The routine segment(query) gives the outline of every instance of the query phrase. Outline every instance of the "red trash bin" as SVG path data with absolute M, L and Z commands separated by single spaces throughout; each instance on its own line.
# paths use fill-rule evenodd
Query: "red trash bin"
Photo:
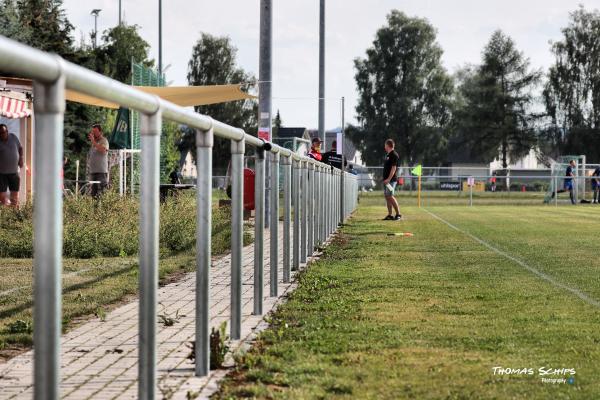
M 255 210 L 255 173 L 252 169 L 246 168 L 244 170 L 244 187 L 243 194 L 244 210 Z

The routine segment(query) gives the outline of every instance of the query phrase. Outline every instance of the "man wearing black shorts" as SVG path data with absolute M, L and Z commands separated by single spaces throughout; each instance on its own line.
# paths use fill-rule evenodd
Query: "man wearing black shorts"
M 596 204 L 600 203 L 600 195 L 599 197 L 600 191 L 600 166 L 595 168 L 593 172 L 592 177 L 593 177 L 591 181 L 593 193 L 593 203 Z
M 9 133 L 7 126 L 4 124 L 0 124 L 0 204 L 11 205 L 18 208 L 20 181 L 19 172 L 19 168 L 23 168 L 23 149 L 16 135 Z M 10 190 L 10 200 L 7 193 Z
M 384 194 L 388 210 L 388 214 L 383 220 L 400 220 L 401 216 L 398 204 L 394 196 L 394 191 L 397 182 L 396 177 L 397 166 L 399 161 L 399 155 L 394 151 L 395 144 L 392 139 L 388 139 L 385 143 L 386 156 L 383 171 L 383 176 Z M 395 216 L 392 216 L 392 208 L 395 212 Z

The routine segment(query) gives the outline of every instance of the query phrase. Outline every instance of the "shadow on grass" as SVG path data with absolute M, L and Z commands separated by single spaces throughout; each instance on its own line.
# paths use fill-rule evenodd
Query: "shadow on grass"
M 69 286 L 65 287 L 62 292 L 63 296 L 68 293 L 78 290 L 87 288 L 94 284 L 99 283 L 107 279 L 123 275 L 138 267 L 137 263 L 132 265 L 100 276 L 93 279 Z M 33 299 L 2 311 L 0 311 L 0 319 L 7 318 L 33 307 Z

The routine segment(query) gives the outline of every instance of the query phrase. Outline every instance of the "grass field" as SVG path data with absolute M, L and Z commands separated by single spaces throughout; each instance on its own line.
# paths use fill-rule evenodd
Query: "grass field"
M 534 197 L 522 195 L 520 205 L 496 205 L 494 197 L 483 206 L 464 207 L 438 196 L 421 210 L 411 205 L 402 207 L 405 221 L 379 221 L 386 214 L 380 194 L 362 196 L 359 209 L 321 259 L 301 276 L 299 288 L 272 318 L 272 324 L 249 353 L 239 356 L 236 368 L 216 398 L 255 397 L 261 398 L 460 399 L 587 399 L 600 398 L 600 277 L 600 262 L 597 235 L 600 222 L 600 206 L 543 206 Z M 494 367 L 518 369 L 522 374 L 494 374 Z M 414 237 L 387 236 L 387 232 L 412 232 Z M 549 383 L 542 379 L 565 379 L 565 383 Z M 401 205 L 415 201 L 401 196 Z

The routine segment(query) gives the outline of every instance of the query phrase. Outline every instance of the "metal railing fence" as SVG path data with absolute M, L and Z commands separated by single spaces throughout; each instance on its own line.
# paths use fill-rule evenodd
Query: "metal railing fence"
M 63 152 L 63 125 L 66 88 L 116 103 L 139 112 L 141 121 L 141 148 L 139 290 L 139 366 L 138 398 L 155 399 L 157 386 L 156 367 L 157 347 L 156 343 L 159 236 L 159 162 L 161 124 L 164 119 L 187 125 L 196 130 L 197 161 L 196 304 L 196 317 L 195 375 L 202 376 L 209 373 L 209 332 L 211 245 L 212 151 L 214 136 L 231 141 L 232 229 L 231 242 L 231 312 L 230 335 L 232 339 L 240 339 L 242 303 L 243 183 L 244 154 L 248 145 L 257 149 L 255 249 L 255 313 L 262 314 L 263 254 L 264 218 L 265 152 L 273 153 L 276 157 L 269 157 L 275 172 L 280 162 L 283 167 L 283 282 L 290 282 L 291 269 L 296 270 L 317 245 L 321 245 L 353 211 L 357 205 L 358 185 L 356 177 L 247 134 L 242 130 L 184 108 L 66 61 L 55 55 L 48 54 L 0 36 L 0 70 L 34 80 L 35 144 L 33 169 L 43 173 L 44 179 L 36 179 L 34 186 L 34 287 L 34 399 L 59 399 L 60 363 L 62 243 L 62 196 L 60 174 Z M 271 206 L 270 231 L 271 296 L 277 295 L 277 285 L 279 210 Z M 278 199 L 278 178 L 275 173 L 271 183 L 273 200 Z M 292 235 L 290 234 L 292 209 L 294 218 Z M 344 191 L 345 197 L 338 196 L 340 190 Z

